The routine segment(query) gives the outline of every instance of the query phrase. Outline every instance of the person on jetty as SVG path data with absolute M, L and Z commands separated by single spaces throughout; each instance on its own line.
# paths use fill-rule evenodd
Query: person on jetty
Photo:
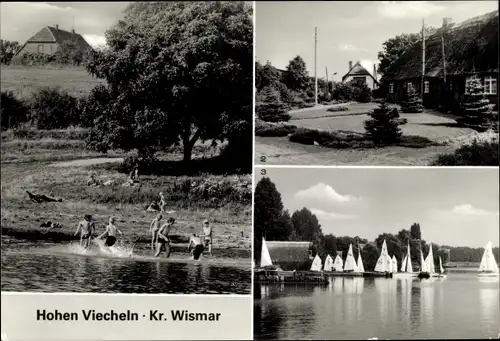
M 156 252 L 155 257 L 158 257 L 163 250 L 167 251 L 166 252 L 167 259 L 170 255 L 170 241 L 168 237 L 169 234 L 172 227 L 175 222 L 174 218 L 170 217 L 169 219 L 168 217 L 167 223 L 161 226 L 161 227 L 158 231 L 156 238 Z
M 80 246 L 84 247 L 86 249 L 90 246 L 91 240 L 92 237 L 95 232 L 95 226 L 91 215 L 87 214 L 86 213 L 83 220 L 78 223 L 77 229 L 75 233 L 75 236 L 79 234 L 80 232 Z
M 206 218 L 203 223 L 203 234 L 204 248 L 208 248 L 208 251 L 211 256 L 212 254 L 212 228 L 210 225 L 209 221 Z
M 101 235 L 96 238 L 98 239 L 102 239 L 105 235 L 107 236 L 104 245 L 108 247 L 112 246 L 116 243 L 117 239 L 117 233 L 121 235 L 123 235 L 123 233 L 114 225 L 115 223 L 115 217 L 110 217 L 109 219 L 109 223 L 106 227 L 106 229 Z
M 191 251 L 192 256 L 194 261 L 195 260 L 199 260 L 199 258 L 203 252 L 205 248 L 201 240 L 197 235 L 193 233 L 189 240 L 188 247 L 188 253 Z M 192 245 L 192 250 L 191 248 Z
M 152 238 L 151 239 L 151 249 L 153 250 L 157 242 L 157 236 L 158 232 L 160 229 L 160 222 L 162 218 L 162 216 L 163 215 L 159 214 L 151 221 L 150 226 L 150 230 Z

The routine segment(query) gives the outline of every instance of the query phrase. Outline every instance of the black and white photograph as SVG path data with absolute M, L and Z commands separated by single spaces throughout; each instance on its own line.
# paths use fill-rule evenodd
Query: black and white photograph
M 326 340 L 429 339 L 495 339 L 500 337 L 499 262 L 499 169 L 494 167 L 474 168 L 299 168 L 255 168 L 254 244 L 254 339 Z
M 1 4 L 1 251 L 1 292 L 72 293 L 202 294 L 251 295 L 253 92 L 253 3 L 237 2 L 11 2 Z
M 498 1 L 257 1 L 255 5 L 255 165 L 394 166 L 498 166 L 498 75 L 499 69 L 498 50 Z

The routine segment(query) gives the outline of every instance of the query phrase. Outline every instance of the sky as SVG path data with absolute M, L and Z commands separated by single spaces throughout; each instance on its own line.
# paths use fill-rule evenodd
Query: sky
M 74 17 L 74 25 L 75 31 L 83 36 L 90 45 L 97 47 L 105 45 L 104 33 L 119 20 L 123 18 L 123 9 L 127 6 L 128 2 L 8 2 L 2 2 L 0 5 L 0 35 L 2 39 L 13 41 L 18 41 L 21 45 L 28 39 L 46 26 L 55 26 L 57 23 L 61 29 L 71 31 Z
M 396 233 L 402 229 L 409 229 L 413 223 L 420 223 L 423 239 L 441 245 L 479 247 L 484 247 L 490 240 L 494 246 L 499 246 L 499 168 L 453 169 L 405 168 L 265 168 L 267 175 L 276 186 L 281 195 L 284 206 L 291 214 L 296 210 L 306 207 L 316 215 L 321 225 L 324 234 L 332 233 L 337 236 L 358 236 L 372 241 L 381 233 Z M 263 177 L 257 167 L 255 174 L 256 183 Z
M 423 17 L 426 25 L 440 27 L 444 17 L 450 17 L 456 24 L 475 16 L 485 14 L 498 9 L 498 1 L 325 1 L 267 2 L 256 2 L 255 13 L 256 58 L 262 63 L 269 61 L 277 68 L 284 69 L 296 55 L 300 55 L 305 61 L 310 76 L 314 76 L 314 31 L 316 26 L 318 30 L 317 57 L 317 69 L 318 77 L 326 78 L 327 67 L 329 81 L 335 72 L 333 80 L 338 81 L 348 72 L 349 61 L 360 62 L 369 72 L 373 72 L 373 66 L 377 61 L 377 53 L 382 50 L 383 42 L 402 33 L 420 33 Z

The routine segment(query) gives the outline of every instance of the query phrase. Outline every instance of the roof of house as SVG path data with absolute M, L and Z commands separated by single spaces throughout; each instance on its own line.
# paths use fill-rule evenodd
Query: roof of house
M 303 262 L 309 260 L 309 256 L 310 242 L 299 242 L 277 241 L 266 241 L 266 244 L 273 263 L 288 262 Z
M 441 29 L 437 29 L 426 38 L 425 59 L 425 76 L 430 77 L 444 77 L 442 50 L 442 39 L 444 43 L 446 75 L 455 75 L 482 72 L 498 72 L 498 10 L 487 14 L 470 19 L 445 32 Z M 399 59 L 391 64 L 390 69 L 394 71 L 394 80 L 422 77 L 422 40 L 419 40 L 406 50 Z
M 362 66 L 360 62 L 358 60 L 342 78 L 342 82 L 349 76 L 370 76 L 373 80 L 377 82 L 373 74 L 369 72 L 366 68 Z
M 70 41 L 75 41 L 82 51 L 92 48 L 83 37 L 79 34 L 66 31 L 59 28 L 50 26 L 46 26 L 26 41 L 23 47 L 28 43 L 56 43 L 61 44 L 65 41 L 72 40 Z

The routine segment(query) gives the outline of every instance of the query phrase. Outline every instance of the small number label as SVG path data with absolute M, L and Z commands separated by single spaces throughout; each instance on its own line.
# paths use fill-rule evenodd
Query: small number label
M 260 158 L 260 162 L 261 162 L 265 163 L 266 161 L 266 156 L 261 156 Z
M 262 169 L 260 173 L 262 174 L 260 175 L 266 175 L 267 173 L 265 169 Z

